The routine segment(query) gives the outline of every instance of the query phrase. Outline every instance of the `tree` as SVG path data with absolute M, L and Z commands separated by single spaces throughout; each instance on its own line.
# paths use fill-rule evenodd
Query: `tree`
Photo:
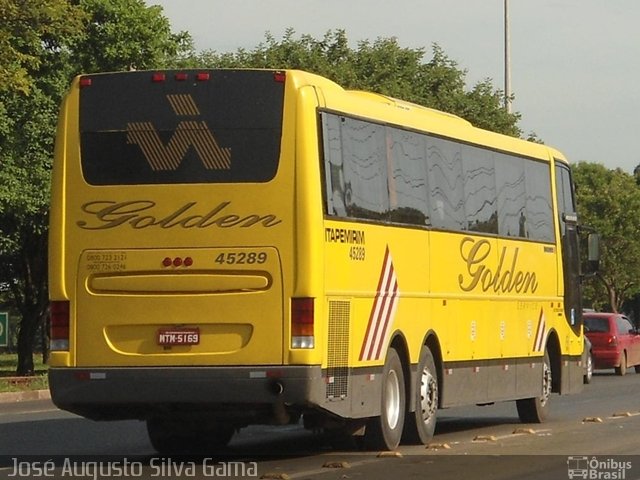
M 610 309 L 615 312 L 620 311 L 624 302 L 640 292 L 640 244 L 637 239 L 640 231 L 640 189 L 633 176 L 619 169 L 611 170 L 597 163 L 577 163 L 572 169 L 577 188 L 578 211 L 581 224 L 594 228 L 601 236 L 601 256 L 600 269 L 595 282 L 590 282 L 585 285 L 585 301 L 598 309 Z
M 520 115 L 508 113 L 502 105 L 504 93 L 494 89 L 489 79 L 479 82 L 468 92 L 465 88 L 466 71 L 460 70 L 455 62 L 449 58 L 438 45 L 432 45 L 432 58 L 426 63 L 422 62 L 426 52 L 421 48 L 414 49 L 401 47 L 396 38 L 379 38 L 373 42 L 361 40 L 356 49 L 350 48 L 346 34 L 343 30 L 328 31 L 320 41 L 306 34 L 296 40 L 294 30 L 288 29 L 280 42 L 267 32 L 265 41 L 251 51 L 240 49 L 234 53 L 219 53 L 209 50 L 193 56 L 186 64 L 211 67 L 240 68 L 282 68 L 303 69 L 329 78 L 347 89 L 368 90 L 458 115 L 479 127 L 514 136 L 520 136 L 522 132 L 517 125 Z
M 82 10 L 72 5 L 66 0 L 29 0 L 29 2 L 17 0 L 0 0 L 0 54 L 0 92 L 28 93 L 34 81 L 32 73 L 40 68 L 47 52 L 58 47 L 72 36 L 80 33 L 83 16 Z
M 14 0 L 0 0 L 0 14 L 4 20 L 0 27 L 0 63 L 3 75 L 0 84 L 0 281 L 6 288 L 15 307 L 21 315 L 18 343 L 19 360 L 17 374 L 30 374 L 33 370 L 32 352 L 35 333 L 46 311 L 47 300 L 46 277 L 46 229 L 52 142 L 59 97 L 51 97 L 54 78 L 46 74 L 51 55 L 65 55 L 64 43 L 80 34 L 84 17 L 82 11 L 63 0 L 36 0 L 29 2 Z
M 147 6 L 144 0 L 76 0 L 89 19 L 83 31 L 84 35 L 70 45 L 74 55 L 76 73 L 88 73 L 104 71 L 118 71 L 134 69 L 138 70 L 165 67 L 177 61 L 183 53 L 192 52 L 192 39 L 187 32 L 172 33 L 169 20 L 162 13 L 162 6 Z
M 122 70 L 133 66 L 141 68 L 159 68 L 178 58 L 192 47 L 188 33 L 173 35 L 160 7 L 146 7 L 142 0 L 35 0 L 28 2 L 21 0 L 0 0 L 0 13 L 13 20 L 0 24 L 0 42 L 10 42 L 14 49 L 0 53 L 13 73 L 15 85 L 5 84 L 0 90 L 0 237 L 0 283 L 7 285 L 13 302 L 21 315 L 18 340 L 18 358 L 17 375 L 27 375 L 33 371 L 33 352 L 35 333 L 45 318 L 47 309 L 47 235 L 49 192 L 49 180 L 58 105 L 73 76 L 83 71 Z

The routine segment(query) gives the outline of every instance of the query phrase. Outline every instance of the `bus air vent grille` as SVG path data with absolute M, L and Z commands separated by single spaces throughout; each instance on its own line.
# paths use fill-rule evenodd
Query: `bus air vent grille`
M 348 390 L 349 370 L 348 366 L 349 356 L 349 340 L 351 305 L 350 301 L 338 300 L 340 301 L 329 301 L 328 350 L 328 362 L 326 390 L 326 397 L 329 399 L 337 399 L 346 398 L 348 394 Z

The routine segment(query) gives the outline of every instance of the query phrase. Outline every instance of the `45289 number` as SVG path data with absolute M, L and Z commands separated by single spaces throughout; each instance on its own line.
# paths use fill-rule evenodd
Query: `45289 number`
M 357 246 L 351 246 L 349 252 L 349 258 L 352 260 L 359 261 L 363 261 L 365 260 L 366 252 L 365 247 Z
M 227 252 L 229 253 L 221 253 L 215 258 L 215 263 L 232 265 L 237 264 L 264 264 L 267 260 L 267 252 L 243 252 L 233 253 Z

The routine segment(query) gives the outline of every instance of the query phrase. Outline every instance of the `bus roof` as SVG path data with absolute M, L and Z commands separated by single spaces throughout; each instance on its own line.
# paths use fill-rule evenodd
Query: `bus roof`
M 286 76 L 299 86 L 312 85 L 321 90 L 325 108 L 359 116 L 365 116 L 372 120 L 400 126 L 441 136 L 460 140 L 498 150 L 507 151 L 548 161 L 553 157 L 568 164 L 565 156 L 557 150 L 546 145 L 476 127 L 470 122 L 456 115 L 374 92 L 345 89 L 333 81 L 321 76 L 300 70 L 289 70 Z

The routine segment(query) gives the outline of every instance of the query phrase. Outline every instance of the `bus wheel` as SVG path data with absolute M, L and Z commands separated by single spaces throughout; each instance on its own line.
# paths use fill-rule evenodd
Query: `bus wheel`
M 542 395 L 539 397 L 517 400 L 516 403 L 520 420 L 524 423 L 541 423 L 545 421 L 549 411 L 549 404 L 552 388 L 552 374 L 549 353 L 545 351 L 543 366 L 542 385 Z
M 206 454 L 226 446 L 231 439 L 235 431 L 232 425 L 216 423 L 215 425 L 208 423 L 204 425 L 197 425 L 188 421 L 183 422 L 179 419 L 169 419 L 161 417 L 155 417 L 147 420 L 147 431 L 151 444 L 157 452 L 164 455 L 175 454 Z
M 427 445 L 432 438 L 435 430 L 436 422 L 436 415 L 439 399 L 438 381 L 434 359 L 431 350 L 425 346 L 422 350 L 420 356 L 416 380 L 415 397 L 415 412 L 411 412 L 407 414 L 405 425 L 405 435 L 404 440 L 408 443 L 417 444 L 421 443 Z
M 364 442 L 367 449 L 372 450 L 394 450 L 399 444 L 403 430 L 406 401 L 404 377 L 401 361 L 396 350 L 392 347 L 388 352 L 383 371 L 382 378 L 381 413 L 379 417 L 371 418 L 366 426 Z

